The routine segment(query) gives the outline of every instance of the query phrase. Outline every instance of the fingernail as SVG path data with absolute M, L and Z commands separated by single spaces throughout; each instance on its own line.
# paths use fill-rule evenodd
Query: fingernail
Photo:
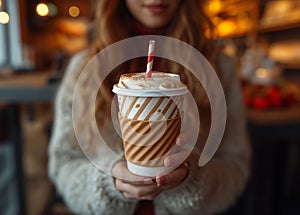
M 178 137 L 176 141 L 176 145 L 180 146 L 184 144 L 183 143 L 182 138 Z
M 154 181 L 150 178 L 146 178 L 145 180 L 144 178 L 144 184 L 152 184 L 153 182 Z
M 157 180 L 158 186 L 162 186 L 166 184 L 166 178 L 164 177 L 158 177 Z
M 165 159 L 165 163 L 164 161 L 166 167 L 168 167 L 172 165 L 172 162 L 170 158 Z

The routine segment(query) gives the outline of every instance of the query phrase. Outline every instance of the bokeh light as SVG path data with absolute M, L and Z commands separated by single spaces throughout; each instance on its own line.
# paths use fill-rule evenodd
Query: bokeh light
M 78 17 L 80 13 L 80 9 L 76 6 L 71 6 L 69 9 L 69 15 L 72 17 Z
M 229 35 L 235 31 L 236 29 L 236 25 L 234 21 L 230 20 L 224 20 L 219 23 L 217 27 L 219 35 L 221 36 L 225 36 Z
M 43 3 L 39 3 L 36 8 L 36 11 L 39 16 L 47 16 L 49 13 L 49 8 L 47 4 Z
M 3 11 L 1 11 L 0 14 L 0 23 L 3 24 L 7 24 L 9 22 L 10 18 L 8 13 Z
M 258 68 L 255 72 L 255 76 L 259 78 L 266 78 L 268 75 L 268 71 L 264 68 Z
M 216 14 L 221 10 L 222 6 L 220 0 L 211 0 L 213 1 L 209 1 L 208 6 L 208 12 L 211 14 Z
M 53 17 L 57 15 L 58 14 L 58 10 L 56 5 L 50 2 L 48 3 L 47 3 L 49 10 L 49 16 Z

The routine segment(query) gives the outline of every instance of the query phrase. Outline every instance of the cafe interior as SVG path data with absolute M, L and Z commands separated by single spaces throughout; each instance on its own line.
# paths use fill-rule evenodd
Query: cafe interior
M 48 149 L 53 123 L 55 95 L 63 77 L 65 69 L 71 57 L 88 46 L 88 33 L 93 10 L 96 0 L 0 0 L 0 214 L 5 215 L 27 214 L 32 215 L 42 215 L 47 214 L 60 215 L 71 214 L 49 177 L 47 172 L 48 156 Z M 300 214 L 300 135 L 300 0 L 208 0 L 204 10 L 215 26 L 217 31 L 216 44 L 235 60 L 246 112 L 247 126 L 252 151 L 251 168 L 251 175 L 245 189 L 236 202 L 225 214 L 267 215 L 282 214 L 293 215 Z

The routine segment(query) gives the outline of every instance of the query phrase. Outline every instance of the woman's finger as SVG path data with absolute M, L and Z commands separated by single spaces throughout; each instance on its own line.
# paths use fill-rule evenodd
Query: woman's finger
M 176 141 L 176 145 L 178 146 L 182 146 L 188 143 L 189 139 L 189 135 L 185 132 L 181 132 L 177 138 Z
M 179 151 L 175 153 L 170 153 L 164 160 L 164 164 L 166 167 L 170 167 L 174 166 L 175 167 L 183 163 L 189 156 L 191 152 L 187 150 L 181 150 L 183 151 Z
M 129 199 L 135 199 L 148 200 L 152 200 L 158 196 L 163 190 L 161 189 L 159 189 L 155 191 L 154 192 L 144 196 L 140 197 L 137 198 L 137 197 L 130 193 L 124 192 L 123 193 L 124 197 L 128 198 Z
M 155 179 L 153 178 L 136 175 L 130 172 L 127 167 L 126 162 L 122 160 L 122 161 L 117 162 L 112 169 L 112 176 L 120 180 L 124 183 L 136 184 L 138 185 L 149 184 L 153 184 L 155 183 Z
M 117 181 L 115 182 L 117 190 L 118 190 L 123 193 L 126 193 L 128 198 L 141 198 L 152 194 L 157 192 L 159 189 L 156 184 L 149 185 L 145 185 L 141 186 L 142 185 L 136 185 L 125 183 L 119 180 L 115 180 Z
M 185 165 L 183 164 L 178 167 L 178 168 L 171 172 L 165 175 L 160 175 L 156 177 L 156 179 L 158 186 L 163 188 L 165 189 L 169 189 L 178 186 L 186 177 L 188 173 L 188 167 Z

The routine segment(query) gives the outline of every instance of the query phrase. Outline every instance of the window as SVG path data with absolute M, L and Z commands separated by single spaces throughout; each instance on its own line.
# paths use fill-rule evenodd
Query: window
M 14 68 L 19 68 L 23 66 L 22 57 L 22 46 L 20 34 L 20 26 L 19 13 L 18 0 L 1 0 L 1 11 L 6 11 L 9 15 L 10 19 L 8 24 L 0 24 L 0 65 L 8 65 Z

